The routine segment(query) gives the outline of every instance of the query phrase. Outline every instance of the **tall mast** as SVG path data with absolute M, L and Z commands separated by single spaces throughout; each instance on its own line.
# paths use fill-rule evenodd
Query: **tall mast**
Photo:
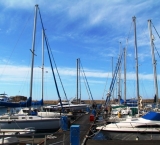
M 126 48 L 124 48 L 124 102 L 126 102 Z
M 112 58 L 112 80 L 113 78 L 113 56 Z M 113 101 L 114 99 L 114 88 L 113 90 Z
M 43 89 L 44 91 L 44 29 L 42 29 L 42 91 L 41 89 L 42 93 L 42 102 L 43 104 L 44 93 Z
M 78 68 L 79 74 L 79 102 L 81 105 L 81 83 L 80 70 L 80 59 L 79 57 L 79 62 L 78 66 L 79 70 Z
M 151 50 L 152 58 L 153 69 L 154 77 L 154 82 L 155 88 L 156 102 L 157 106 L 158 104 L 158 88 L 157 77 L 156 66 L 156 62 L 154 52 L 154 41 L 153 43 L 154 39 L 154 38 L 152 34 L 151 24 L 151 20 L 148 20 L 148 24 L 150 39 Z
M 79 90 L 79 79 L 78 81 L 79 77 L 79 70 L 78 72 L 79 66 L 79 59 L 77 59 L 77 102 L 78 104 L 78 100 L 79 94 L 78 96 L 79 92 L 78 94 Z
M 30 91 L 31 103 L 32 101 L 32 92 L 33 78 L 33 73 L 34 61 L 34 57 L 35 53 L 34 55 L 35 47 L 35 43 L 36 29 L 37 13 L 38 5 L 35 5 L 35 12 L 34 23 L 33 34 L 32 47 L 32 51 L 31 49 L 32 54 L 32 58 L 31 71 L 30 84 Z M 30 109 L 29 112 L 31 109 L 30 107 Z
M 138 71 L 138 58 L 137 45 L 136 31 L 136 18 L 134 15 L 133 19 L 134 25 L 134 29 L 135 43 L 135 59 L 136 65 L 135 63 L 136 73 L 136 82 L 137 94 L 137 98 L 139 101 L 139 84 Z M 138 115 L 139 113 L 139 109 L 140 109 L 138 104 Z
M 120 105 L 121 92 L 121 65 L 120 63 L 118 74 L 118 102 Z M 120 44 L 119 47 L 120 45 L 119 50 L 119 54 L 121 54 L 121 42 L 118 44 Z

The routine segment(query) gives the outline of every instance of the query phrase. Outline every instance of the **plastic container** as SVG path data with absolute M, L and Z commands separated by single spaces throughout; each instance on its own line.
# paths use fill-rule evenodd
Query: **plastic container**
M 90 122 L 93 122 L 94 120 L 94 115 L 92 113 L 90 116 Z

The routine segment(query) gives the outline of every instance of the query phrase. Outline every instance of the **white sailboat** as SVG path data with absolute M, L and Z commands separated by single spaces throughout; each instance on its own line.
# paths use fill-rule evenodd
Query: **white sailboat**
M 36 131 L 53 130 L 58 130 L 60 127 L 60 118 L 43 118 L 39 116 L 25 115 L 14 115 L 14 114 L 11 116 L 2 116 L 0 119 L 1 129 L 23 129 L 29 127 L 34 127 Z M 34 24 L 33 35 L 32 52 L 32 61 L 31 70 L 30 87 L 30 92 L 31 102 L 32 100 L 32 93 L 33 75 L 34 58 L 35 46 L 35 35 L 36 25 L 37 15 L 38 5 L 35 5 L 35 11 Z M 29 109 L 29 112 L 31 112 L 31 106 Z

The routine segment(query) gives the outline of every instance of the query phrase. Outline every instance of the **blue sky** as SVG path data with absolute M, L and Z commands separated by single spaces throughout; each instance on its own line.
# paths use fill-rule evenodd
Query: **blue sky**
M 107 93 L 111 82 L 112 66 L 112 56 L 114 66 L 115 67 L 120 50 L 127 46 L 127 98 L 136 97 L 136 91 L 134 49 L 134 31 L 132 17 L 136 16 L 137 34 L 138 60 L 139 62 L 139 83 L 140 95 L 144 98 L 152 98 L 155 93 L 153 77 L 153 71 L 151 55 L 151 51 L 149 33 L 147 20 L 151 19 L 158 32 L 160 32 L 160 23 L 159 19 L 160 13 L 159 9 L 160 5 L 160 1 L 146 0 L 148 1 L 139 0 L 135 1 L 121 0 L 115 0 L 111 1 L 107 0 L 76 0 L 72 1 L 64 0 L 13 0 L 2 0 L 0 3 L 0 53 L 0 93 L 6 92 L 9 96 L 20 95 L 29 96 L 30 68 L 31 62 L 32 34 L 33 28 L 34 10 L 35 4 L 38 4 L 42 16 L 43 22 L 49 42 L 51 48 L 68 98 L 69 99 L 76 96 L 76 59 L 80 58 L 94 99 L 101 99 Z M 39 15 L 37 17 L 36 45 L 35 47 L 36 53 L 34 67 L 33 99 L 38 100 L 41 98 L 41 53 L 42 41 L 41 37 L 42 30 Z M 58 99 L 52 74 L 49 63 L 46 48 L 45 51 L 44 100 L 56 100 Z M 82 78 L 81 87 L 81 95 L 82 99 L 89 99 L 83 79 Z M 154 29 L 152 29 L 155 39 L 155 45 L 158 51 L 160 50 L 159 46 L 160 40 Z M 156 52 L 155 55 L 157 62 L 157 67 L 158 81 L 160 72 L 159 65 L 159 57 Z M 65 98 L 59 81 L 57 75 L 56 75 L 61 98 Z M 122 68 L 122 80 L 123 78 L 123 66 Z M 123 93 L 123 85 L 122 87 L 122 95 Z M 128 38 L 128 43 L 125 42 Z

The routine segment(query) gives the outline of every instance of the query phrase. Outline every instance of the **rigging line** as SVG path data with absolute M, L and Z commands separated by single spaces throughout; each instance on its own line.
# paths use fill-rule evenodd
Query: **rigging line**
M 84 70 L 81 62 L 80 63 L 80 64 L 82 68 L 85 78 L 85 79 L 87 83 L 88 88 L 93 102 L 93 97 L 88 83 Z
M 47 50 L 50 62 L 51 67 L 54 80 L 57 92 L 59 98 L 60 104 L 62 108 L 63 113 L 64 111 L 64 110 L 61 99 L 60 94 L 59 92 L 57 83 L 54 71 L 52 63 L 50 54 L 48 46 L 47 37 L 46 39 L 45 31 L 43 31 L 44 33 L 45 43 L 46 41 Z M 44 30 L 44 29 L 43 28 L 43 30 Z
M 28 18 L 28 19 L 25 24 L 18 38 L 16 43 L 15 44 L 9 57 L 9 61 L 20 39 L 28 23 L 30 18 L 31 18 L 31 14 Z M 1 79 L 2 75 L 4 72 L 6 68 L 9 64 L 9 62 L 8 60 L 7 63 L 4 68 L 1 74 L 0 73 L 0 77 Z
M 52 63 L 50 54 L 49 47 L 47 39 L 45 32 L 45 31 L 42 19 L 39 7 L 38 7 L 40 19 L 42 27 L 44 34 L 45 41 L 46 45 L 49 58 L 51 67 L 54 80 L 57 92 L 59 98 L 60 104 L 62 108 L 62 111 L 64 111 L 64 110 L 61 99 L 60 94 L 59 92 L 57 83 L 54 71 Z
M 155 45 L 154 43 L 154 45 L 155 49 L 160 59 L 160 55 Z
M 85 78 L 85 73 L 84 75 L 83 67 L 81 72 L 83 76 L 84 82 L 86 87 L 87 93 L 88 91 L 88 96 L 92 98 L 92 97 L 90 93 L 89 89 L 86 84 L 87 84 L 87 82 Z M 94 99 L 92 99 L 92 100 L 93 100 Z
M 53 54 L 50 46 L 48 40 L 48 38 L 46 36 L 47 41 L 50 51 L 53 61 L 55 65 L 56 70 L 61 84 L 62 86 L 63 91 L 65 95 L 67 101 L 69 102 L 68 98 L 66 94 L 66 92 L 63 85 L 61 78 L 59 74 L 59 72 L 57 68 L 57 67 Z
M 131 30 L 133 24 L 132 20 L 131 23 L 129 31 L 127 37 L 127 39 L 126 48 L 128 44 L 128 41 Z
M 102 99 L 104 99 L 104 95 L 106 90 L 107 82 L 108 82 L 109 72 L 107 78 L 105 85 L 104 91 L 102 97 Z
M 90 97 L 89 91 L 86 84 L 85 79 L 83 78 L 84 83 L 87 91 L 88 96 Z M 84 75 L 81 70 L 81 72 L 84 77 Z
M 152 22 L 151 20 L 151 22 L 152 24 L 154 29 L 155 29 L 156 32 L 159 38 L 160 38 L 160 34 L 159 36 L 158 32 Z

